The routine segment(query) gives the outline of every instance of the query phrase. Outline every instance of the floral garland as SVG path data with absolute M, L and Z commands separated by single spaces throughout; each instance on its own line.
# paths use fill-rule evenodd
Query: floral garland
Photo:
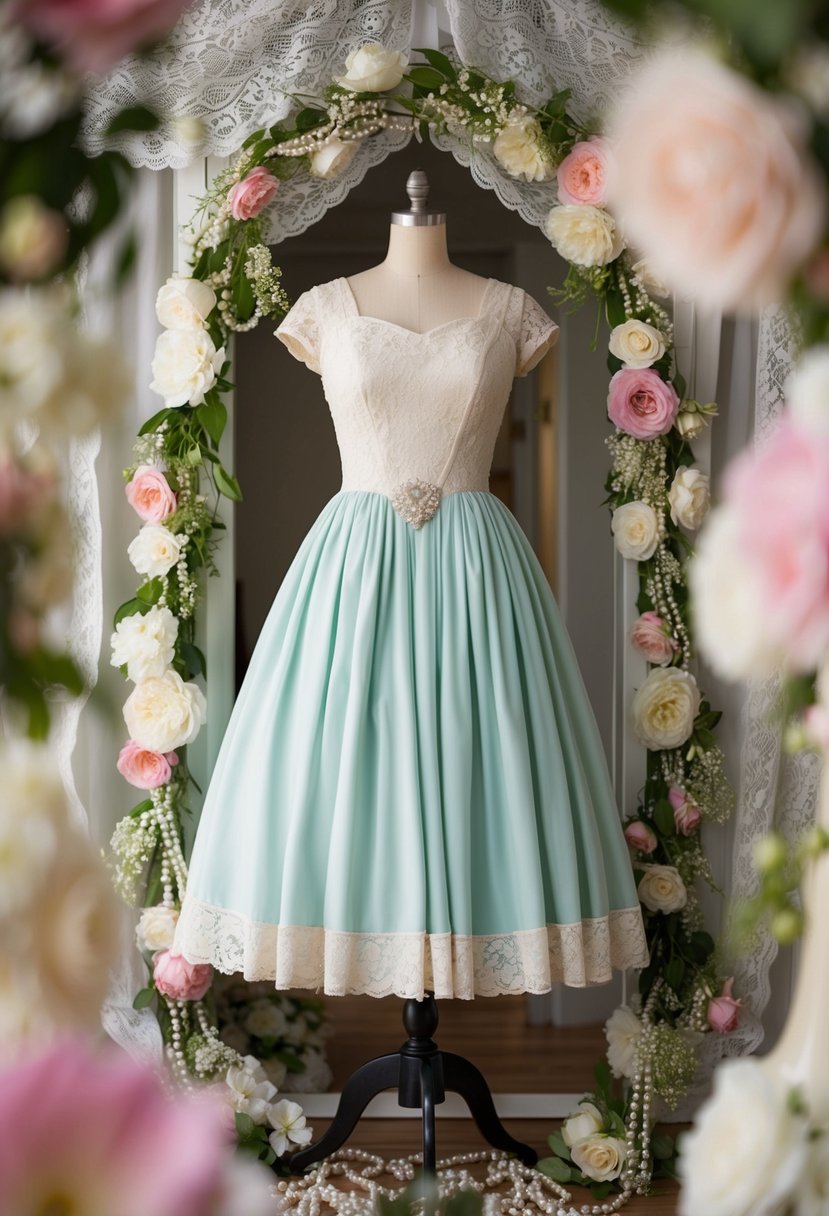
M 593 1106 L 595 1125 L 576 1141 L 566 1129 L 543 1168 L 557 1179 L 591 1183 L 599 1194 L 620 1190 L 612 1208 L 649 1186 L 656 1150 L 650 1124 L 654 1095 L 674 1105 L 697 1071 L 691 1039 L 711 1029 L 726 1033 L 737 1025 L 740 1004 L 717 976 L 713 941 L 703 928 L 694 880 L 711 876 L 698 834 L 703 820 L 721 822 L 734 801 L 713 732 L 720 717 L 703 699 L 690 668 L 692 653 L 684 562 L 692 547 L 686 533 L 698 527 L 708 508 L 708 479 L 694 464 L 689 443 L 716 413 L 716 406 L 689 400 L 674 361 L 672 324 L 647 267 L 627 250 L 605 198 L 611 147 L 568 116 L 566 89 L 535 110 L 518 102 L 514 81 L 500 82 L 426 48 L 423 64 L 408 66 L 404 57 L 371 43 L 347 57 L 346 74 L 284 123 L 250 135 L 236 163 L 217 178 L 189 230 L 192 252 L 190 277 L 172 277 L 159 292 L 156 311 L 163 327 L 153 363 L 153 389 L 164 397 L 164 408 L 144 425 L 127 478 L 127 496 L 144 523 L 129 556 L 146 581 L 117 614 L 112 659 L 136 685 L 123 711 L 131 736 L 118 761 L 124 777 L 150 794 L 119 826 L 113 842 L 122 891 L 134 900 L 150 867 L 138 942 L 154 959 L 152 984 L 137 998 L 140 1004 L 156 995 L 174 1064 L 184 1080 L 192 1076 L 192 1037 L 219 1039 L 204 1002 L 213 972 L 171 955 L 172 933 L 187 875 L 181 845 L 188 781 L 185 751 L 204 720 L 204 696 L 193 678 L 206 673 L 193 639 L 193 615 L 221 523 L 201 489 L 238 500 L 240 488 L 217 454 L 227 417 L 227 339 L 267 316 L 281 317 L 290 307 L 264 239 L 262 212 L 278 196 L 279 182 L 303 171 L 326 180 L 343 171 L 364 139 L 384 130 L 448 130 L 489 148 L 506 172 L 525 182 L 557 179 L 560 203 L 549 214 L 544 230 L 571 267 L 559 299 L 577 305 L 593 292 L 611 323 L 608 413 L 617 430 L 608 440 L 612 458 L 608 487 L 615 544 L 622 557 L 638 562 L 641 612 L 630 641 L 652 666 L 632 705 L 636 734 L 648 751 L 647 775 L 639 807 L 624 830 L 634 858 L 652 958 L 640 981 L 641 1010 L 618 1009 L 607 1025 L 610 1066 L 626 1082 L 623 1097 L 615 1096 L 603 1071 Z M 620 1130 L 625 1134 L 607 1157 L 607 1145 Z M 217 1055 L 215 1074 L 231 1060 Z M 411 91 L 394 93 L 405 79 Z

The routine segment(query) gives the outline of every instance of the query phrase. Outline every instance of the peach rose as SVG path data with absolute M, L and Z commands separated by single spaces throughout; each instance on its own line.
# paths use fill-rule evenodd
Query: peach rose
M 640 853 L 649 854 L 653 852 L 658 843 L 656 835 L 648 825 L 639 820 L 633 820 L 627 824 L 624 830 L 624 836 L 629 845 Z
M 562 160 L 557 169 L 558 197 L 562 203 L 603 206 L 606 201 L 606 188 L 609 148 L 607 141 L 599 136 L 589 140 L 576 143 L 569 154 Z
M 733 998 L 732 993 L 734 979 L 729 977 L 724 983 L 722 993 L 709 1001 L 707 1012 L 707 1019 L 709 1024 L 714 1031 L 725 1034 L 730 1033 L 737 1029 L 740 1019 L 740 1009 L 742 1005 L 742 1000 Z
M 764 91 L 701 50 L 663 50 L 633 78 L 631 90 L 618 102 L 609 132 L 614 155 L 607 198 L 629 240 L 673 290 L 707 307 L 746 311 L 783 299 L 793 274 L 815 249 L 826 224 L 826 191 L 807 145 L 808 129 L 791 105 Z
M 673 386 L 661 378 L 658 373 L 649 368 L 623 368 L 614 374 L 610 381 L 608 400 L 608 414 L 612 422 L 621 430 L 635 438 L 645 440 L 666 434 L 671 430 L 679 409 L 679 399 Z
M 139 789 L 154 789 L 170 781 L 172 767 L 178 764 L 178 755 L 174 752 L 163 754 L 142 747 L 133 740 L 129 740 L 122 748 L 117 761 L 117 769 L 127 782 Z
M 244 221 L 256 217 L 278 192 L 279 182 L 265 167 L 260 165 L 253 169 L 229 190 L 228 201 L 232 215 L 236 220 Z
M 182 955 L 173 954 L 171 949 L 164 949 L 153 956 L 153 978 L 157 990 L 167 997 L 177 1000 L 200 1000 L 207 992 L 213 982 L 213 968 L 207 964 L 191 964 Z
M 649 662 L 656 665 L 663 666 L 669 663 L 678 649 L 677 643 L 670 635 L 659 615 L 651 610 L 642 614 L 632 626 L 630 634 L 631 646 Z
M 162 471 L 153 465 L 140 465 L 125 489 L 127 500 L 142 520 L 149 523 L 160 523 L 176 511 L 177 499 Z
M 701 813 L 697 804 L 690 798 L 682 787 L 673 784 L 669 787 L 668 798 L 674 813 L 675 826 L 678 833 L 688 837 L 699 825 L 701 818 Z

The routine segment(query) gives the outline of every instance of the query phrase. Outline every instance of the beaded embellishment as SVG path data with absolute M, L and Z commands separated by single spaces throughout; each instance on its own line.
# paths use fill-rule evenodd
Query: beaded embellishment
M 407 482 L 398 487 L 391 499 L 392 506 L 402 519 L 415 529 L 419 529 L 436 514 L 441 500 L 441 488 L 429 483 L 415 479 Z

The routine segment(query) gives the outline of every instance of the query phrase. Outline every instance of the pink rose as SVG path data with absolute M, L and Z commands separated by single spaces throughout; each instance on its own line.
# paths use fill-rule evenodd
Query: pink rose
M 151 465 L 142 465 L 137 468 L 133 477 L 126 487 L 126 496 L 130 504 L 142 520 L 149 523 L 159 523 L 165 520 L 177 509 L 177 499 L 162 471 Z
M 725 1034 L 730 1033 L 737 1029 L 740 1021 L 740 1010 L 743 1000 L 732 998 L 733 978 L 729 978 L 724 983 L 722 993 L 709 1001 L 707 1012 L 707 1019 L 709 1024 L 714 1031 Z
M 122 748 L 117 761 L 117 768 L 120 774 L 132 785 L 140 789 L 154 789 L 169 782 L 171 774 L 171 767 L 178 764 L 178 755 L 174 752 L 163 754 L 142 747 L 131 738 Z
M 54 478 L 48 473 L 34 472 L 10 456 L 0 458 L 0 537 L 9 538 L 31 523 L 33 516 L 47 498 L 51 499 L 54 493 Z
M 669 663 L 678 649 L 678 644 L 669 634 L 662 619 L 655 612 L 649 611 L 642 614 L 631 628 L 630 639 L 632 646 L 650 663 L 663 666 Z
M 613 152 L 607 198 L 630 244 L 640 249 L 655 273 L 675 291 L 709 308 L 744 311 L 782 300 L 794 274 L 818 244 L 826 225 L 826 194 L 816 162 L 808 148 L 809 125 L 791 102 L 765 91 L 698 48 L 667 49 L 651 58 L 631 79 L 631 87 L 617 102 L 609 135 Z
M 649 854 L 653 852 L 658 843 L 656 835 L 648 825 L 639 820 L 633 820 L 627 824 L 624 830 L 624 836 L 629 845 L 640 853 Z
M 256 217 L 276 194 L 280 183 L 264 166 L 257 166 L 231 188 L 228 197 L 231 213 L 235 219 L 243 221 Z
M 682 835 L 689 836 L 698 826 L 701 819 L 701 813 L 698 806 L 686 793 L 682 787 L 673 784 L 669 787 L 668 798 L 674 812 L 674 820 L 677 831 Z
M 677 415 L 680 403 L 675 389 L 652 369 L 623 368 L 614 374 L 610 382 L 608 400 L 608 413 L 611 420 L 619 429 L 636 438 L 646 440 L 669 432 Z
M 605 204 L 609 148 L 607 141 L 598 136 L 589 140 L 576 143 L 569 154 L 560 163 L 557 170 L 558 192 L 559 202 L 569 204 L 587 204 L 601 206 Z
M 143 49 L 161 40 L 174 26 L 182 12 L 193 0 L 16 0 L 11 9 L 18 21 L 55 50 L 71 68 L 80 73 L 92 72 L 102 74 L 132 51 Z
M 169 948 L 155 954 L 153 958 L 154 967 L 153 976 L 156 988 L 164 995 L 173 999 L 194 1001 L 199 1000 L 207 993 L 213 981 L 213 968 L 208 964 L 191 964 L 182 955 L 173 954 Z

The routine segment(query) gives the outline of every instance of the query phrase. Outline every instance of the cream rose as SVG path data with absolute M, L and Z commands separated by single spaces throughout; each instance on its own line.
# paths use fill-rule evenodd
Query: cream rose
M 681 409 L 676 418 L 674 424 L 677 431 L 682 438 L 692 441 L 702 433 L 707 424 L 707 418 L 695 410 Z
M 645 561 L 653 555 L 659 542 L 659 521 L 652 507 L 642 501 L 634 501 L 623 505 L 614 510 L 611 521 L 611 528 L 617 550 L 623 558 L 638 561 Z
M 158 291 L 155 308 L 158 321 L 168 330 L 196 332 L 203 330 L 206 319 L 216 305 L 216 295 L 206 283 L 196 279 L 176 276 L 172 276 Z
M 500 130 L 493 143 L 493 152 L 497 160 L 510 176 L 529 182 L 540 182 L 550 180 L 556 171 L 549 154 L 544 146 L 541 128 L 535 119 L 527 115 L 509 123 Z M 585 208 L 573 206 L 577 211 Z
M 273 1003 L 269 1001 L 259 1001 L 252 1006 L 244 1022 L 244 1028 L 249 1034 L 260 1038 L 265 1037 L 280 1038 L 284 1036 L 288 1024 L 285 1013 Z
M 650 750 L 666 750 L 681 746 L 690 737 L 701 700 L 701 695 L 695 679 L 691 673 L 675 667 L 662 667 L 652 669 L 632 700 L 631 707 L 634 731 L 640 742 Z
M 223 364 L 225 356 L 224 348 L 217 349 L 206 330 L 167 329 L 158 338 L 152 363 L 153 378 L 150 389 L 162 396 L 168 408 L 201 404 L 214 384 Z
M 626 1145 L 624 1140 L 609 1135 L 597 1133 L 571 1147 L 571 1158 L 580 1170 L 588 1177 L 598 1182 L 610 1181 L 619 1177 L 625 1164 L 626 1156 Z
M 695 466 L 680 466 L 675 473 L 668 495 L 673 522 L 689 530 L 697 530 L 705 520 L 710 508 L 710 498 L 709 477 Z
M 665 298 L 671 294 L 669 289 L 662 279 L 655 274 L 647 259 L 641 257 L 631 265 L 632 276 L 648 294 L 661 298 Z
M 788 1084 L 773 1073 L 763 1061 L 747 1058 L 723 1062 L 714 1072 L 713 1094 L 699 1110 L 694 1128 L 682 1137 L 678 1167 L 682 1182 L 679 1210 L 682 1216 L 772 1216 L 791 1209 L 793 1195 L 805 1172 L 809 1147 L 807 1119 L 795 1113 L 788 1099 Z
M 829 436 L 829 345 L 823 344 L 808 349 L 787 382 L 785 393 L 790 410 L 798 425 L 820 436 Z
M 633 368 L 644 368 L 649 367 L 663 356 L 666 348 L 664 337 L 660 331 L 646 322 L 632 319 L 614 327 L 610 335 L 609 346 L 610 352 L 622 361 L 625 366 Z
M 408 61 L 405 53 L 388 50 L 378 43 L 368 43 L 363 46 L 350 52 L 345 61 L 346 72 L 344 76 L 334 78 L 337 85 L 354 92 L 386 92 L 399 86 L 408 65 Z
M 650 911 L 668 914 L 679 911 L 687 905 L 687 890 L 683 881 L 675 867 L 656 864 L 647 864 L 639 867 L 644 872 L 638 886 L 638 896 L 641 903 Z
M 544 231 L 555 248 L 566 261 L 588 267 L 605 265 L 618 257 L 624 247 L 624 243 L 613 217 L 602 208 L 591 205 L 568 204 L 551 208 L 544 225 Z
M 131 738 L 142 747 L 165 754 L 194 741 L 206 718 L 206 703 L 203 693 L 195 683 L 185 683 L 177 672 L 169 670 L 159 677 L 152 677 L 137 684 L 125 703 L 123 713 Z
M 309 172 L 312 176 L 326 180 L 336 177 L 346 169 L 357 152 L 358 142 L 354 140 L 345 142 L 335 138 L 329 138 L 310 154 Z
M 136 571 L 151 578 L 164 576 L 179 560 L 186 538 L 173 533 L 162 524 L 145 524 L 128 547 L 128 556 Z
M 180 913 L 174 908 L 162 905 L 143 908 L 136 930 L 136 938 L 139 949 L 147 953 L 152 953 L 172 947 L 176 927 Z
M 604 1123 L 601 1113 L 596 1106 L 588 1101 L 584 1101 L 579 1104 L 578 1109 L 566 1119 L 562 1126 L 561 1133 L 563 1139 L 568 1148 L 572 1148 L 575 1143 L 601 1131 Z
M 617 1008 L 605 1024 L 605 1035 L 608 1044 L 607 1058 L 614 1077 L 632 1079 L 635 1075 L 638 1065 L 638 1046 L 642 1031 L 642 1024 L 636 1013 L 627 1004 Z
M 136 613 L 120 620 L 111 639 L 112 654 L 111 665 L 117 667 L 126 665 L 129 679 L 135 683 L 152 676 L 160 676 L 172 662 L 178 633 L 178 620 L 168 608 L 153 605 L 146 614 Z
M 788 99 L 763 90 L 701 49 L 685 48 L 658 52 L 631 80 L 631 87 L 617 102 L 609 135 L 615 152 L 607 197 L 627 236 L 673 290 L 713 309 L 752 310 L 783 299 L 792 276 L 816 246 L 826 224 L 826 196 L 818 168 L 807 146 L 809 126 Z

